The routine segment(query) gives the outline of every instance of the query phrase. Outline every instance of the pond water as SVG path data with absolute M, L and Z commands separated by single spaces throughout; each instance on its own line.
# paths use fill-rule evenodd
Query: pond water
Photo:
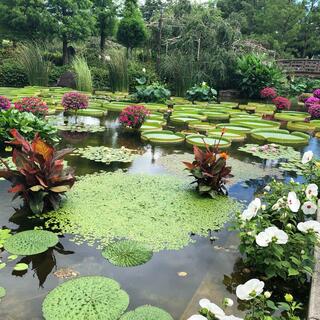
M 191 235 L 197 241 L 181 250 L 156 252 L 151 261 L 141 266 L 130 268 L 120 268 L 112 265 L 101 256 L 101 251 L 86 244 L 78 245 L 70 241 L 70 235 L 61 236 L 59 246 L 42 254 L 26 257 L 20 257 L 17 261 L 9 262 L 7 267 L 0 271 L 0 286 L 7 288 L 7 295 L 0 305 L 0 320 L 43 319 L 41 309 L 42 301 L 48 292 L 64 281 L 55 277 L 54 272 L 68 266 L 83 275 L 100 275 L 116 279 L 130 296 L 130 310 L 147 303 L 167 310 L 177 320 L 186 320 L 192 310 L 197 311 L 197 298 L 206 297 L 218 303 L 225 297 L 235 298 L 234 294 L 236 285 L 253 276 L 244 272 L 236 249 L 237 238 L 235 233 L 227 231 L 228 223 L 221 231 L 209 233 L 207 238 Z M 192 153 L 191 147 L 184 144 L 173 146 L 153 146 L 142 142 L 138 136 L 122 132 L 117 121 L 117 114 L 110 113 L 106 118 L 79 117 L 78 122 L 94 125 L 106 125 L 106 131 L 92 134 L 62 132 L 63 141 L 61 146 L 70 145 L 75 147 L 94 146 L 106 146 L 116 148 L 123 146 L 128 148 L 141 150 L 142 155 L 129 164 L 118 164 L 104 165 L 74 156 L 68 158 L 68 163 L 76 168 L 76 174 L 81 175 L 101 170 L 112 171 L 119 169 L 127 169 L 129 173 L 163 174 L 168 172 L 156 160 L 168 154 Z M 28 219 L 21 211 L 14 209 L 19 207 L 19 202 L 11 203 L 11 195 L 6 192 L 10 184 L 0 180 L 0 226 L 10 228 L 14 232 L 31 229 L 35 226 L 41 225 L 41 221 Z M 242 180 L 229 188 L 229 196 L 245 202 L 250 201 L 256 192 L 261 190 L 271 177 L 266 176 L 262 179 L 252 180 L 244 184 Z M 233 157 L 245 162 L 259 162 L 266 168 L 270 167 L 270 163 L 238 151 L 239 143 L 234 143 L 228 153 Z M 308 147 L 300 148 L 301 152 L 312 149 L 318 158 L 320 154 L 320 141 L 312 138 Z M 25 262 L 30 266 L 27 271 L 17 272 L 12 269 L 17 262 Z M 295 290 L 295 295 L 300 297 L 307 304 L 307 292 L 303 290 Z M 241 315 L 242 306 L 234 304 L 234 314 Z M 273 285 L 284 291 L 282 284 Z M 290 179 L 290 175 L 286 173 L 284 179 Z M 69 122 L 75 122 L 74 118 L 70 117 Z M 58 119 L 63 123 L 63 117 Z

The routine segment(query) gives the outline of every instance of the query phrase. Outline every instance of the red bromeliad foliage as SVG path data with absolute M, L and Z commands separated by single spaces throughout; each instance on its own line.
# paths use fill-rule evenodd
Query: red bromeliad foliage
M 291 106 L 291 104 L 290 100 L 284 97 L 279 96 L 275 98 L 272 101 L 276 107 L 278 112 L 286 109 L 289 110 Z
M 120 122 L 123 126 L 135 129 L 139 129 L 142 125 L 146 118 L 150 113 L 148 109 L 143 106 L 139 105 L 131 105 L 133 106 L 129 106 L 122 110 L 121 115 L 120 113 L 119 120 Z
M 67 149 L 56 151 L 53 147 L 42 140 L 37 133 L 31 143 L 23 138 L 16 129 L 12 129 L 10 132 L 14 139 L 13 141 L 9 142 L 14 148 L 12 158 L 13 161 L 16 166 L 16 170 L 11 170 L 4 160 L 0 158 L 7 169 L 0 170 L 0 177 L 4 178 L 12 183 L 12 187 L 8 191 L 15 194 L 14 199 L 20 197 L 24 200 L 25 204 L 29 206 L 33 213 L 41 213 L 45 210 L 56 209 L 59 207 L 63 194 L 69 190 L 73 185 L 75 181 L 74 172 L 72 168 L 64 169 L 64 164 L 63 157 L 71 153 L 74 149 Z
M 62 99 L 62 107 L 63 105 L 65 111 L 69 111 L 72 110 L 77 111 L 81 109 L 87 109 L 89 104 L 89 100 L 88 96 L 82 93 L 78 92 L 74 91 L 76 92 L 71 92 L 65 93 Z
M 261 98 L 265 99 L 269 99 L 271 100 L 277 97 L 277 92 L 275 88 L 267 87 L 263 89 L 260 92 L 260 94 Z
M 183 162 L 186 166 L 186 171 L 187 169 L 196 180 L 192 183 L 197 183 L 197 188 L 200 194 L 208 194 L 213 198 L 217 195 L 227 195 L 227 190 L 225 186 L 228 177 L 232 177 L 231 172 L 231 167 L 227 166 L 227 160 L 228 156 L 227 153 L 218 151 L 221 138 L 216 145 L 212 146 L 206 145 L 204 150 L 194 145 L 194 152 L 195 160 L 191 163 L 187 162 Z M 223 129 L 221 137 L 225 134 L 225 129 Z
M 46 115 L 48 111 L 48 107 L 46 103 L 47 102 L 45 102 L 39 98 L 35 97 L 26 97 L 14 103 L 14 107 L 20 111 L 23 112 L 29 112 L 34 114 L 37 116 L 42 116 Z

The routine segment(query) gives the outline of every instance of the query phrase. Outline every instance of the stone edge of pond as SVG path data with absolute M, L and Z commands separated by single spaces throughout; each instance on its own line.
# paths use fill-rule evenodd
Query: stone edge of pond
M 319 295 L 320 287 L 320 246 L 316 247 L 315 252 L 316 264 L 312 281 L 310 295 L 309 303 L 308 320 L 320 320 L 320 293 Z M 318 212 L 317 219 L 320 223 L 320 199 L 318 202 Z

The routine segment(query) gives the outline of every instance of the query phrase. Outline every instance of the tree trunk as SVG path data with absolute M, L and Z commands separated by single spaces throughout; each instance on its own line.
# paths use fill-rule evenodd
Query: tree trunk
M 157 53 L 156 68 L 159 73 L 161 61 L 161 46 L 162 38 L 163 20 L 163 8 L 161 7 L 160 17 L 159 20 L 158 27 L 157 44 Z
M 100 49 L 102 53 L 103 53 L 105 49 L 106 37 L 104 29 L 101 29 L 100 34 Z
M 64 34 L 63 39 L 63 65 L 65 65 L 69 63 L 68 50 L 68 40 L 66 36 Z

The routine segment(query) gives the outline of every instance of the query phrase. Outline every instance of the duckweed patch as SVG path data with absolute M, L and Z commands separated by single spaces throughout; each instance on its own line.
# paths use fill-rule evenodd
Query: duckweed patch
M 231 214 L 239 209 L 239 203 L 227 197 L 218 197 L 214 199 L 200 197 L 192 186 L 183 178 L 179 179 L 175 176 L 159 175 L 154 176 L 142 174 L 126 174 L 120 170 L 114 173 L 103 173 L 84 176 L 75 185 L 68 195 L 68 199 L 63 208 L 55 212 L 51 212 L 44 216 L 48 218 L 46 222 L 47 227 L 58 229 L 63 233 L 75 234 L 74 240 L 77 244 L 87 241 L 89 245 L 94 245 L 97 240 L 100 249 L 119 239 L 125 239 L 137 241 L 148 246 L 154 251 L 181 249 L 191 243 L 190 233 L 194 233 L 205 237 L 208 233 L 208 229 L 220 229 Z
M 26 231 L 20 232 L 10 237 L 5 241 L 4 246 L 5 250 L 12 254 L 17 255 L 33 255 L 38 254 L 44 252 L 49 248 L 55 246 L 59 241 L 57 235 L 49 231 L 41 230 L 30 230 Z
M 149 261 L 152 257 L 153 253 L 146 246 L 135 241 L 127 240 L 122 240 L 116 242 L 109 245 L 102 251 L 102 255 L 111 263 L 117 266 L 124 267 L 132 267 L 144 264 Z
M 46 320 L 84 320 L 93 319 L 116 320 L 125 312 L 129 304 L 129 297 L 127 293 L 121 289 L 119 284 L 115 281 L 106 277 L 96 276 L 88 276 L 69 280 L 51 291 L 46 297 L 43 303 L 42 308 L 43 315 Z
M 173 320 L 173 319 L 170 314 L 163 310 L 159 308 L 147 305 L 146 306 L 142 306 L 133 311 L 130 311 L 120 318 L 120 320 Z

